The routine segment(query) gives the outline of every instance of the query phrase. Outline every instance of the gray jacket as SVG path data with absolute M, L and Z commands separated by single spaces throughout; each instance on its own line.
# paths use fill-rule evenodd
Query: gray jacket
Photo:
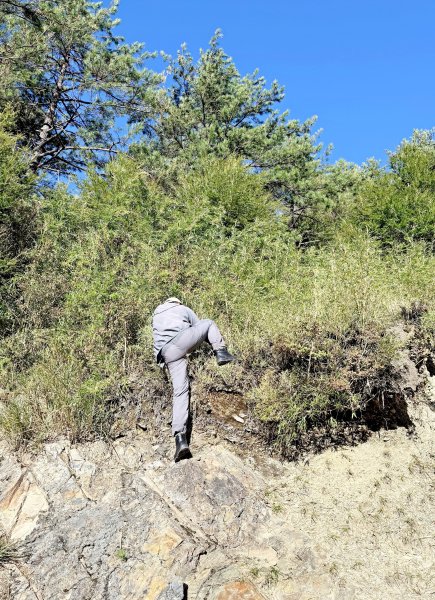
M 196 314 L 189 308 L 177 302 L 167 301 L 155 309 L 153 316 L 152 323 L 154 343 L 154 355 L 159 365 L 164 362 L 161 358 L 159 353 L 163 346 L 169 342 L 181 331 L 196 324 L 199 320 Z

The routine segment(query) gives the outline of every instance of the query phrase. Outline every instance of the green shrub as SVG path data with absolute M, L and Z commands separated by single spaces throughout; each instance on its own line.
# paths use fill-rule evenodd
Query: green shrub
M 411 243 L 401 252 L 386 252 L 382 244 L 349 224 L 324 247 L 299 250 L 283 216 L 264 189 L 261 176 L 251 173 L 237 160 L 204 159 L 194 170 L 179 177 L 179 185 L 172 192 L 148 178 L 134 159 L 123 156 L 109 165 L 104 177 L 91 172 L 75 196 L 59 186 L 47 195 L 42 214 L 42 233 L 29 258 L 28 268 L 14 280 L 21 293 L 16 311 L 23 326 L 0 343 L 0 386 L 7 391 L 0 413 L 0 427 L 17 443 L 42 440 L 63 432 L 76 440 L 107 433 L 124 394 L 133 380 L 146 381 L 150 395 L 164 392 L 153 360 L 150 321 L 154 307 L 169 295 L 178 295 L 202 317 L 215 318 L 240 361 L 221 372 L 204 349 L 192 362 L 192 372 L 200 394 L 228 385 L 250 398 L 253 414 L 271 430 L 282 448 L 287 448 L 309 427 L 331 423 L 342 413 L 359 417 L 367 399 L 367 391 L 380 383 L 398 347 L 388 335 L 388 329 L 400 318 L 402 309 L 418 301 L 427 307 L 423 317 L 428 333 L 433 313 L 432 274 L 435 260 L 425 252 L 425 244 Z
M 435 237 L 435 142 L 431 131 L 416 131 L 411 139 L 403 141 L 397 150 L 390 155 L 390 171 L 375 168 L 362 186 L 357 197 L 356 220 L 386 246 L 390 247 L 398 243 L 408 243 L 412 241 L 425 241 L 434 251 Z
M 10 332 L 14 325 L 14 313 L 12 305 L 15 297 L 15 290 L 11 282 L 14 275 L 21 270 L 25 260 L 25 252 L 33 242 L 37 228 L 36 205 L 34 194 L 35 177 L 29 172 L 27 158 L 25 152 L 17 148 L 18 139 L 9 132 L 12 122 L 12 114 L 6 113 L 0 113 L 0 337 Z
M 434 259 L 425 254 L 423 247 L 413 246 L 404 254 L 385 254 L 378 242 L 354 231 L 352 237 L 338 238 L 327 247 L 306 252 L 295 251 L 283 238 L 276 237 L 256 255 L 255 246 L 259 238 L 252 237 L 250 244 L 245 239 L 239 251 L 224 253 L 218 278 L 212 255 L 205 255 L 198 277 L 210 284 L 200 293 L 203 303 L 206 297 L 216 313 L 220 306 L 220 317 L 227 325 L 231 339 L 243 361 L 243 368 L 232 372 L 232 376 L 225 375 L 225 381 L 250 397 L 254 412 L 259 419 L 273 429 L 276 440 L 284 451 L 307 429 L 328 424 L 333 425 L 340 415 L 346 415 L 348 419 L 360 418 L 370 394 L 388 385 L 390 364 L 400 346 L 387 332 L 400 319 L 401 308 L 410 306 L 418 299 L 432 309 L 424 315 L 429 329 L 429 315 L 433 313 L 433 277 Z M 211 363 L 205 381 L 205 387 L 218 387 L 220 372 Z M 211 288 L 216 279 L 220 284 Z

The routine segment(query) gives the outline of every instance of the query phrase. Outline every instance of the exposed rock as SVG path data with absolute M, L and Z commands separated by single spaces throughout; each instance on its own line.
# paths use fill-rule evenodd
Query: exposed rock
M 158 596 L 158 600 L 185 600 L 185 594 L 184 585 L 180 582 L 171 582 L 167 588 Z
M 264 600 L 264 596 L 259 593 L 252 583 L 244 581 L 237 581 L 226 584 L 222 589 L 217 591 L 215 598 L 218 600 Z
M 422 384 L 423 379 L 417 369 L 415 364 L 411 359 L 407 350 L 404 350 L 399 353 L 399 356 L 391 363 L 397 373 L 397 386 L 399 391 L 407 393 L 415 393 L 418 388 Z
M 6 599 L 10 598 L 10 574 L 7 570 L 3 569 L 0 568 L 0 599 Z
M 399 323 L 388 330 L 389 335 L 398 343 L 402 346 L 402 350 L 399 351 L 398 355 L 391 363 L 396 375 L 396 387 L 395 391 L 411 394 L 416 392 L 418 388 L 426 379 L 419 373 L 415 363 L 411 358 L 408 347 L 409 343 L 413 338 L 415 334 L 415 327 L 409 324 Z
M 184 584 L 188 585 L 192 598 L 201 598 L 227 584 L 229 578 L 238 585 L 246 598 L 263 596 L 252 596 L 253 587 L 245 580 L 248 568 L 271 568 L 279 562 L 282 569 L 289 568 L 307 541 L 270 510 L 264 499 L 265 479 L 241 459 L 222 447 L 204 448 L 200 460 L 183 461 L 177 465 L 167 460 L 155 468 L 156 461 L 149 461 L 156 451 L 149 442 L 137 438 L 116 441 L 112 448 L 96 443 L 73 448 L 67 441 L 48 444 L 45 449 L 8 489 L 1 500 L 1 517 L 3 525 L 14 540 L 25 540 L 26 565 L 32 584 L 12 572 L 11 590 L 21 600 L 33 600 L 35 588 L 44 600 L 125 599 L 184 599 Z M 224 597 L 230 598 L 235 592 L 227 586 Z M 275 535 L 278 530 L 285 536 L 280 539 Z
M 427 533 L 430 528 L 430 473 L 432 466 L 434 415 L 426 403 L 411 405 L 418 435 L 411 441 L 403 430 L 390 431 L 387 436 L 374 437 L 362 446 L 337 452 L 331 450 L 300 463 L 282 463 L 270 457 L 236 455 L 237 445 L 229 448 L 206 435 L 195 433 L 192 442 L 193 459 L 173 464 L 171 435 L 157 443 L 149 432 L 136 431 L 111 443 L 96 442 L 75 446 L 64 440 L 46 445 L 42 452 L 24 465 L 2 446 L 0 514 L 1 525 L 17 546 L 17 559 L 5 570 L 0 570 L 0 598 L 19 600 L 297 600 L 393 600 L 398 597 L 421 598 L 430 592 L 431 580 L 426 574 L 432 551 Z
M 10 488 L 0 501 L 0 522 L 4 531 L 12 541 L 21 540 L 27 537 L 35 528 L 40 514 L 48 509 L 48 503 L 42 490 L 35 482 L 31 473 L 25 470 L 19 477 L 15 484 Z

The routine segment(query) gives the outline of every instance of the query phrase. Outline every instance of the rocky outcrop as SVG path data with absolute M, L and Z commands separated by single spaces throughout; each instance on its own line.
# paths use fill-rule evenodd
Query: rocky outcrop
M 434 414 L 427 402 L 410 403 L 409 408 L 416 429 L 412 434 L 404 428 L 376 434 L 366 443 L 356 447 L 334 450 L 293 463 L 285 463 L 207 432 L 193 432 L 193 459 L 173 464 L 173 442 L 168 429 L 155 438 L 150 431 L 137 430 L 111 443 L 99 441 L 75 446 L 64 440 L 45 445 L 37 456 L 16 456 L 4 445 L 0 447 L 0 523 L 15 551 L 0 571 L 0 598 L 19 600 L 385 600 L 421 598 L 430 593 L 431 528 L 431 475 L 433 464 Z M 234 435 L 241 424 L 235 420 Z
M 269 585 L 281 573 L 285 577 L 274 586 L 289 598 L 331 597 L 332 584 L 324 569 L 321 555 L 314 551 L 307 539 L 271 510 L 264 496 L 267 485 L 264 475 L 252 468 L 251 461 L 236 456 L 220 445 L 204 447 L 192 460 L 174 464 L 165 455 L 156 460 L 157 448 L 140 436 L 108 445 L 101 442 L 75 447 L 65 441 L 48 444 L 42 454 L 25 466 L 6 460 L 1 466 L 3 481 L 10 484 L 2 497 L 0 514 L 3 527 L 12 541 L 20 541 L 26 558 L 11 568 L 9 585 L 13 599 L 20 600 L 148 599 L 162 600 L 192 598 L 227 600 L 234 598 L 258 599 L 265 598 L 254 576 L 265 571 Z

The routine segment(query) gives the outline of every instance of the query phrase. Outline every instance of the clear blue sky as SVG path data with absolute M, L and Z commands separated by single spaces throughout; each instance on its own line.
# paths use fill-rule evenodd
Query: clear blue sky
M 270 83 L 275 78 L 286 88 L 286 97 L 282 107 L 290 109 L 292 117 L 302 119 L 318 114 L 318 127 L 323 129 L 321 141 L 334 144 L 333 160 L 341 158 L 360 163 L 371 156 L 385 160 L 385 150 L 395 148 L 404 137 L 409 137 L 414 128 L 425 129 L 435 127 L 435 0 L 265 0 L 168 0 L 161 2 L 142 0 L 121 0 L 119 14 L 122 21 L 116 32 L 125 36 L 127 41 L 144 41 L 148 50 L 164 50 L 174 55 L 182 42 L 186 42 L 193 55 L 197 56 L 199 47 L 205 48 L 215 29 L 221 28 L 224 35 L 223 46 L 242 74 L 258 68 Z

